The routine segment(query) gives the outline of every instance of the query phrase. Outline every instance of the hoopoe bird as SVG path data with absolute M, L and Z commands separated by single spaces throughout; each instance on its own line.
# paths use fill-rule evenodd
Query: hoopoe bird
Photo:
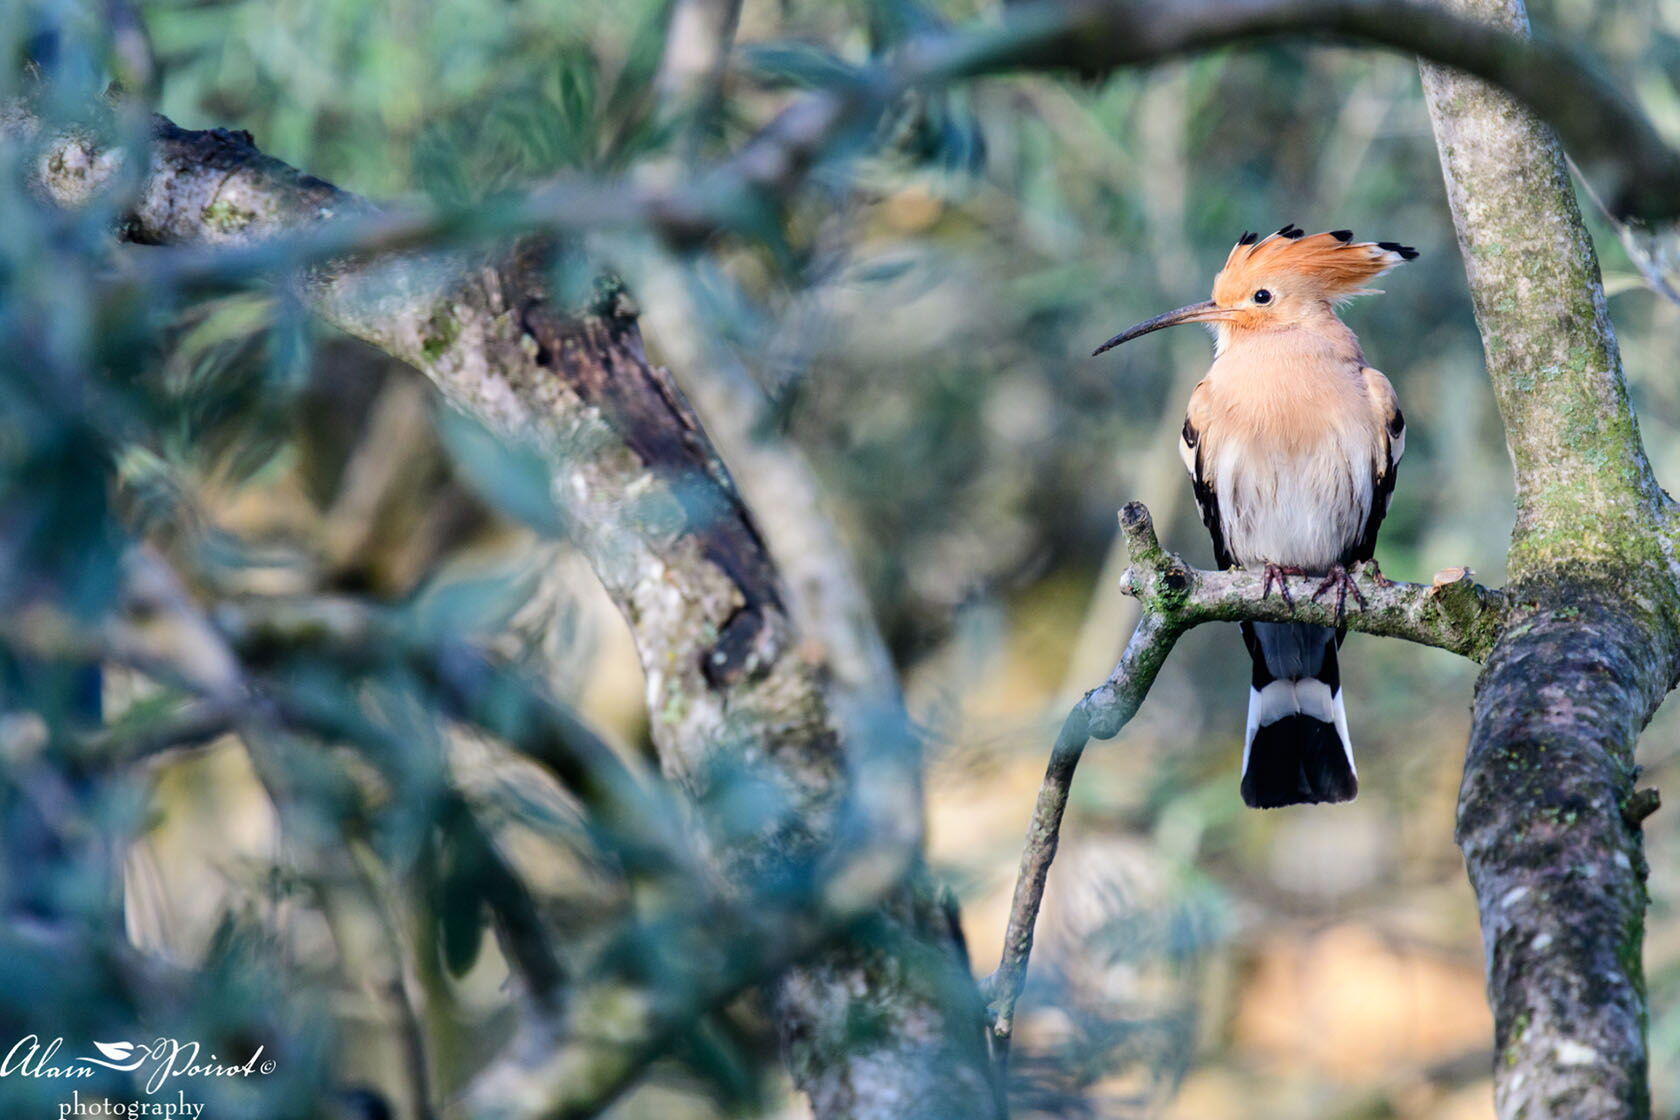
M 1392 386 L 1382 373 L 1368 366 L 1358 339 L 1336 314 L 1338 304 L 1371 291 L 1364 284 L 1418 254 L 1415 249 L 1392 242 L 1355 242 L 1347 229 L 1310 235 L 1290 224 L 1265 239 L 1245 232 L 1213 282 L 1212 297 L 1137 324 L 1104 343 L 1092 356 L 1153 331 L 1181 323 L 1209 323 L 1215 335 L 1215 360 L 1191 395 L 1179 447 L 1219 567 L 1264 568 L 1262 595 L 1276 589 L 1289 601 L 1286 575 L 1323 575 L 1314 599 L 1335 590 L 1339 620 L 1350 592 L 1364 602 L 1347 569 L 1372 558 L 1405 445 L 1404 419 Z M 1342 697 L 1338 656 L 1344 628 L 1288 623 L 1243 623 L 1240 629 L 1254 665 L 1242 759 L 1241 793 L 1247 805 L 1259 808 L 1351 800 L 1357 792 L 1357 776 Z

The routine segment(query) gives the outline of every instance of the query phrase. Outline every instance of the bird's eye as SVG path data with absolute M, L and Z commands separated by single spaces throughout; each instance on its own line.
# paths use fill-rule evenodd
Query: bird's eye
M 1253 296 L 1253 303 L 1260 305 L 1268 304 L 1272 299 L 1272 294 L 1269 290 L 1261 289 L 1255 292 Z

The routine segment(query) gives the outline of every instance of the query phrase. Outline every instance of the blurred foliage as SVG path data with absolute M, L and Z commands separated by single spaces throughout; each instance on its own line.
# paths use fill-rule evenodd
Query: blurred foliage
M 930 742 L 934 859 L 961 891 L 977 969 L 991 965 L 1026 813 L 1059 705 L 1107 671 L 1131 618 L 1104 574 L 1118 504 L 1144 498 L 1173 548 L 1210 561 L 1173 449 L 1184 400 L 1208 356 L 1194 332 L 1161 334 L 1097 362 L 1084 355 L 1120 326 L 1200 297 L 1237 234 L 1292 223 L 1407 241 L 1424 253 L 1348 317 L 1401 394 L 1412 434 L 1378 558 L 1397 577 L 1463 563 L 1497 583 L 1510 519 L 1510 480 L 1413 64 L 1349 49 L 1273 43 L 1101 79 L 1014 78 L 905 104 L 873 135 L 831 155 L 786 220 L 677 259 L 634 232 L 583 239 L 586 259 L 637 280 L 678 274 L 706 314 L 683 327 L 738 357 L 773 401 L 772 425 L 811 457 L 846 531 Z M 636 881 L 575 799 L 532 768 L 452 726 L 408 664 L 381 658 L 357 670 L 282 656 L 264 679 L 335 733 L 281 740 L 278 804 L 230 742 L 136 771 L 77 747 L 102 716 L 135 727 L 170 711 L 185 691 L 132 670 L 0 653 L 0 820 L 6 905 L 77 932 L 46 942 L 15 921 L 0 929 L 0 1038 L 181 1036 L 243 1054 L 259 1040 L 280 1063 L 259 1094 L 228 1087 L 207 1103 L 215 1117 L 361 1115 L 385 1098 L 409 1115 L 403 1042 L 416 1006 L 443 1087 L 458 1085 L 505 1025 L 507 962 L 486 918 L 483 866 L 463 821 L 480 821 L 578 952 L 608 943 L 631 910 Z M 394 610 L 421 643 L 475 637 L 576 705 L 632 758 L 647 748 L 640 683 L 624 632 L 563 537 L 537 467 L 430 401 L 400 368 L 309 323 L 283 289 L 185 291 L 130 284 L 107 242 L 112 209 L 52 214 L 19 185 L 25 153 L 3 150 L 0 173 L 0 610 L 48 600 L 89 621 L 112 612 L 121 557 L 141 538 L 167 553 L 206 598 L 352 592 Z M 1344 660 L 1365 791 L 1353 806 L 1310 814 L 1248 814 L 1235 796 L 1246 669 L 1234 635 L 1204 628 L 1183 641 L 1139 720 L 1081 774 L 1070 832 L 1095 855 L 1059 863 L 1016 1065 L 1022 1110 L 1050 1116 L 1488 1116 L 1475 912 L 1450 835 L 1472 670 L 1437 652 L 1354 638 Z M 965 2 L 752 0 L 715 116 L 671 120 L 654 95 L 668 5 L 650 0 L 149 0 L 138 7 L 158 54 L 161 110 L 184 125 L 249 128 L 265 151 L 359 193 L 473 206 L 560 171 L 668 176 L 735 149 L 796 87 L 838 81 L 909 34 L 990 10 Z M 707 1018 L 615 1116 L 769 1115 L 787 1106 L 767 1023 L 746 1000 Z M 1680 0 L 1537 3 L 1534 20 L 1595 53 L 1680 142 Z M 1644 290 L 1611 229 L 1594 224 L 1631 384 L 1659 476 L 1680 478 L 1680 310 Z M 1680 818 L 1665 811 L 1647 824 L 1653 906 L 1647 952 L 1658 1112 L 1680 1102 Z M 45 63 L 48 120 L 86 123 L 107 71 L 103 25 L 63 2 L 11 8 L 0 37 Z M 1680 789 L 1680 724 L 1665 710 L 1642 741 L 1648 783 Z M 185 981 L 162 987 L 90 936 L 114 922 Z M 46 1114 L 57 1087 L 0 1080 L 5 1115 Z M 1393 1043 L 1361 1059 L 1361 1021 Z M 116 864 L 98 837 L 139 837 Z M 1311 1032 L 1349 1040 L 1339 1056 L 1318 1051 Z

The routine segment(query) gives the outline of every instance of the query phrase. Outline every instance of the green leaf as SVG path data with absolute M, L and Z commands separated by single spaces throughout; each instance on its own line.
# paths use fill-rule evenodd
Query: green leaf
M 862 80 L 862 70 L 834 53 L 812 44 L 790 41 L 744 45 L 740 51 L 745 68 L 759 79 L 773 85 L 789 85 L 802 88 L 815 88 L 856 83 Z
M 485 904 L 480 888 L 478 860 L 469 840 L 457 831 L 457 826 L 447 822 L 438 830 L 439 852 L 437 874 L 434 885 L 434 908 L 438 923 L 441 953 L 446 967 L 451 975 L 458 977 L 468 972 L 476 961 L 481 947 L 485 924 Z
M 545 536 L 563 536 L 564 524 L 551 492 L 550 470 L 537 450 L 528 443 L 493 433 L 479 422 L 453 409 L 441 408 L 434 413 L 439 436 L 466 483 L 486 501 Z

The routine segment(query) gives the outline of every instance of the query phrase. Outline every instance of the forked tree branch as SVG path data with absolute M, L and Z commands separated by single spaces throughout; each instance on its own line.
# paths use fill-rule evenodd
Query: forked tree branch
M 999 965 L 985 984 L 994 1051 L 1006 1055 L 1013 1029 L 1015 1008 L 1023 988 L 1045 884 L 1058 847 L 1060 829 L 1075 770 L 1089 739 L 1112 739 L 1136 714 L 1180 635 L 1200 624 L 1218 621 L 1296 622 L 1336 626 L 1374 635 L 1399 638 L 1483 661 L 1505 627 L 1509 612 L 1506 595 L 1475 583 L 1464 569 L 1448 569 L 1427 585 L 1385 580 L 1368 564 L 1353 573 L 1364 605 L 1350 599 L 1341 615 L 1331 597 L 1313 598 L 1320 582 L 1314 577 L 1286 577 L 1283 593 L 1266 594 L 1262 575 L 1247 570 L 1210 571 L 1194 569 L 1159 544 L 1148 510 L 1134 501 L 1120 512 L 1120 528 L 1132 558 L 1121 587 L 1141 602 L 1142 616 L 1116 667 L 1105 682 L 1085 695 L 1066 717 L 1055 742 L 1028 829 Z

